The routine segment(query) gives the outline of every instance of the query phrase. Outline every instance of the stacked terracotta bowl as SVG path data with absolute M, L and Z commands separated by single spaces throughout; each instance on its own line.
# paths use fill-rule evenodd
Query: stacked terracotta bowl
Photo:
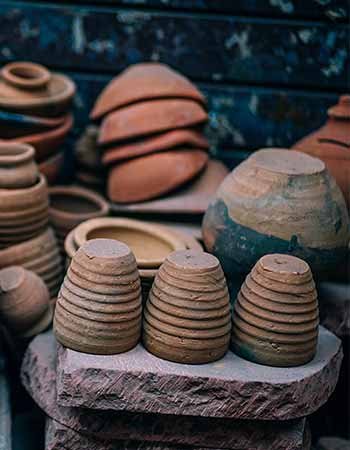
M 302 365 L 312 360 L 316 352 L 318 337 L 318 327 L 319 323 L 317 294 L 311 271 L 307 263 L 300 259 L 289 255 L 271 254 L 261 258 L 247 277 L 241 288 L 234 306 L 232 344 L 234 351 L 243 357 L 257 363 L 273 366 L 285 367 Z
M 216 257 L 207 253 L 190 250 L 174 252 L 168 256 L 158 271 L 145 307 L 143 327 L 143 339 L 145 347 L 152 353 L 161 358 L 181 363 L 200 364 L 214 361 L 222 357 L 228 350 L 231 333 L 231 320 L 229 295 L 222 269 Z
M 56 337 L 65 346 L 78 351 L 95 354 L 113 354 L 125 352 L 133 348 L 140 341 L 142 317 L 141 286 L 135 258 L 128 246 L 118 241 L 106 239 L 93 239 L 82 246 L 74 256 L 67 273 L 59 294 L 55 311 L 54 326 Z
M 55 181 L 63 160 L 62 144 L 73 123 L 72 116 L 69 111 L 75 91 L 75 86 L 72 80 L 62 74 L 52 73 L 41 65 L 28 62 L 14 62 L 4 66 L 0 73 L 0 141 L 25 143 L 30 144 L 35 148 L 35 158 L 39 165 L 40 171 L 46 175 L 50 183 Z
M 158 197 L 173 191 L 189 182 L 205 169 L 208 161 L 207 152 L 209 145 L 202 133 L 202 127 L 207 122 L 206 102 L 204 97 L 190 81 L 165 65 L 156 63 L 144 63 L 131 66 L 108 84 L 97 100 L 91 114 L 91 120 L 102 121 L 99 131 L 98 142 L 102 155 L 102 163 L 109 168 L 107 192 L 111 201 L 119 203 L 127 203 L 140 202 Z

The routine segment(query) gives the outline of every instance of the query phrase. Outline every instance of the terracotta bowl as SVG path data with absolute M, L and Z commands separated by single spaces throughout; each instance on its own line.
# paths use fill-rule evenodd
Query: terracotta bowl
M 214 256 L 207 253 L 187 250 L 170 254 L 157 273 L 145 307 L 143 326 L 143 342 L 148 351 L 161 358 L 181 363 L 192 364 L 201 364 L 211 362 L 221 358 L 228 350 L 231 332 L 231 321 L 229 296 L 224 275 L 219 262 Z
M 0 188 L 25 188 L 34 185 L 38 178 L 38 168 L 34 161 L 34 148 L 28 145 L 22 144 L 0 143 Z
M 39 164 L 39 171 L 45 176 L 47 181 L 49 185 L 55 184 L 60 174 L 64 161 L 64 152 L 60 151 L 47 159 L 43 161 Z
M 314 275 L 318 278 L 329 276 L 345 261 L 349 239 L 349 219 L 344 199 L 332 176 L 328 173 L 322 161 L 300 152 L 277 149 L 266 149 L 256 152 L 237 167 L 221 184 L 204 217 L 202 229 L 206 248 L 217 256 L 223 265 L 226 275 L 233 277 L 238 273 L 247 275 L 259 258 L 268 253 L 285 253 L 300 257 L 309 263 Z
M 260 364 L 281 367 L 290 367 L 305 364 L 314 358 L 317 346 L 319 320 L 317 294 L 311 271 L 307 263 L 300 259 L 289 255 L 271 254 L 261 258 L 246 279 L 241 288 L 234 306 L 232 342 L 233 350 L 244 358 Z
M 54 321 L 54 328 L 57 340 L 67 347 L 82 352 L 96 354 L 113 354 L 125 352 L 137 345 L 141 335 L 142 309 L 140 280 L 135 258 L 128 246 L 120 242 L 109 239 L 93 239 L 83 245 L 75 254 L 69 268 L 57 299 Z

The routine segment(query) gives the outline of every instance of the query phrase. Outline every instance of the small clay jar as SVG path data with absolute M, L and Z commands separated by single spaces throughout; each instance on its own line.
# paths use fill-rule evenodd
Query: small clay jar
M 110 239 L 93 239 L 86 243 L 76 252 L 70 265 L 57 299 L 54 322 L 54 328 L 57 340 L 67 347 L 77 351 L 95 354 L 115 354 L 125 352 L 136 346 L 140 338 L 142 309 L 140 279 L 134 255 L 126 244 Z
M 161 358 L 181 363 L 200 364 L 214 361 L 222 357 L 228 350 L 231 332 L 231 320 L 229 294 L 223 272 L 219 262 L 216 257 L 207 253 L 190 250 L 184 250 L 171 253 L 160 268 L 156 276 L 146 304 L 143 325 L 143 342 L 148 351 Z
M 260 364 L 281 367 L 290 367 L 305 364 L 314 358 L 317 349 L 319 319 L 317 293 L 309 265 L 304 261 L 293 256 L 280 254 L 269 254 L 259 260 L 243 284 L 234 305 L 233 318 L 232 347 L 236 353 L 246 359 Z
M 0 188 L 26 188 L 32 186 L 37 181 L 39 172 L 37 166 L 34 161 L 34 148 L 28 145 L 22 144 L 0 143 Z
M 45 284 L 39 276 L 32 272 L 27 270 L 20 266 L 12 266 L 7 268 L 0 270 L 0 318 L 10 331 L 17 335 L 27 335 L 35 327 L 38 332 L 42 331 L 37 328 L 38 323 L 45 323 L 44 317 L 47 318 L 49 307 L 49 293 Z

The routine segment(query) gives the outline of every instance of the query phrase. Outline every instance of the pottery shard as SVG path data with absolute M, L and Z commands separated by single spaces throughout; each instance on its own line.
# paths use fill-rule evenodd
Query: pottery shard
M 322 437 L 318 442 L 317 446 L 317 450 L 350 450 L 350 441 L 341 438 L 335 437 Z
M 124 71 L 110 82 L 102 92 L 98 98 L 90 115 L 91 120 L 97 120 L 111 111 L 131 103 L 149 99 L 164 98 L 189 98 L 204 104 L 206 102 L 204 97 L 194 85 L 186 78 L 166 65 L 157 63 L 144 63 L 133 65 Z
M 139 103 L 131 105 L 109 114 L 103 121 L 101 125 L 98 141 L 99 145 L 109 145 L 116 142 L 148 135 L 165 131 L 197 125 L 206 122 L 208 117 L 202 106 L 192 100 L 180 99 L 163 99 Z
M 191 180 L 203 170 L 208 160 L 208 156 L 205 152 L 198 150 L 179 150 L 175 151 L 149 155 L 119 164 L 110 171 L 108 182 L 108 195 L 111 200 L 118 203 L 125 203 L 138 202 L 151 199 L 167 193 Z

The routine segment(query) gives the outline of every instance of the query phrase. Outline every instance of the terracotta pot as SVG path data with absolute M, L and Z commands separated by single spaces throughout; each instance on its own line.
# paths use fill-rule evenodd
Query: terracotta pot
M 223 265 L 225 273 L 234 279 L 236 273 L 247 274 L 262 255 L 269 253 L 287 253 L 300 257 L 309 263 L 315 276 L 320 277 L 331 275 L 345 261 L 347 245 L 349 241 L 349 220 L 344 199 L 332 176 L 328 173 L 322 161 L 299 152 L 276 149 L 265 149 L 257 152 L 241 164 L 224 180 L 204 217 L 202 230 L 206 248 L 217 256 Z
M 143 341 L 147 350 L 161 358 L 181 363 L 198 364 L 207 363 L 219 359 L 227 352 L 229 344 L 231 331 L 231 322 L 229 296 L 223 272 L 217 259 L 208 253 L 187 250 L 174 252 L 168 256 L 156 275 L 145 309 L 143 327 Z
M 344 95 L 339 98 L 339 103 L 328 110 L 328 120 L 324 126 L 304 138 L 295 144 L 293 148 L 319 158 L 324 161 L 329 171 L 334 177 L 342 191 L 349 209 L 350 205 L 350 95 Z
M 54 328 L 57 340 L 67 347 L 81 352 L 97 354 L 113 354 L 125 352 L 133 348 L 139 342 L 141 331 L 141 316 L 142 312 L 140 278 L 137 269 L 135 258 L 128 246 L 120 242 L 109 239 L 93 239 L 82 246 L 74 256 L 57 299 L 54 322 Z
M 121 109 L 111 113 L 104 119 L 101 125 L 98 141 L 99 145 L 110 145 L 114 143 L 128 139 L 134 139 L 143 136 L 175 129 L 194 126 L 205 123 L 208 118 L 207 114 L 203 108 L 197 103 L 191 100 L 181 99 L 161 99 L 138 103 Z
M 103 164 L 108 165 L 122 160 L 129 159 L 148 154 L 164 151 L 181 146 L 186 148 L 191 147 L 207 150 L 209 149 L 209 144 L 205 137 L 198 131 L 190 129 L 181 129 L 177 130 L 173 130 L 168 132 L 135 142 L 108 149 L 104 154 L 102 159 Z
M 47 181 L 49 185 L 55 184 L 59 176 L 64 160 L 64 153 L 65 152 L 61 151 L 45 160 L 39 164 L 39 169 L 41 173 L 45 176 Z
M 234 306 L 232 342 L 233 350 L 241 356 L 256 363 L 280 367 L 290 367 L 305 364 L 315 357 L 317 345 L 319 320 L 317 294 L 310 269 L 307 263 L 300 259 L 289 255 L 271 254 L 263 257 L 258 261 L 242 286 Z
M 142 63 L 133 65 L 128 68 L 110 82 L 99 96 L 90 115 L 91 120 L 97 120 L 114 110 L 129 104 L 146 100 L 161 98 L 189 98 L 205 105 L 206 101 L 205 98 L 191 82 L 186 78 L 166 65 L 158 63 Z
M 86 168 L 93 171 L 102 168 L 100 151 L 97 145 L 97 141 L 99 129 L 95 125 L 90 125 L 86 127 L 83 133 L 77 141 L 75 147 L 75 154 L 78 166 Z
M 32 186 L 38 180 L 38 168 L 34 161 L 34 148 L 28 145 L 20 144 L 6 144 L 0 143 L 0 188 L 24 188 Z
M 136 159 L 124 162 L 111 169 L 108 179 L 108 197 L 113 201 L 119 203 L 127 203 L 145 201 L 165 194 L 174 190 L 192 179 L 204 169 L 208 161 L 208 156 L 205 152 L 198 150 L 175 150 L 177 151 L 166 152 L 144 156 Z
M 66 112 L 70 105 L 75 93 L 75 85 L 71 79 L 63 75 L 51 73 L 44 67 L 37 64 L 26 62 L 14 62 L 4 66 L 1 71 L 0 90 L 0 107 L 7 110 L 30 114 L 48 116 L 54 116 Z

